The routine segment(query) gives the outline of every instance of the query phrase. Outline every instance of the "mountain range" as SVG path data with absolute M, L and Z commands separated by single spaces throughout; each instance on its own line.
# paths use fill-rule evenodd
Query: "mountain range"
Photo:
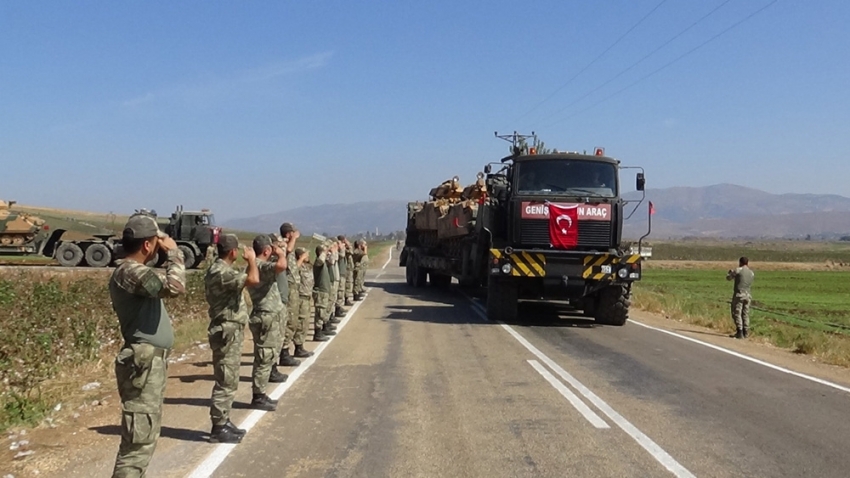
M 651 238 L 701 237 L 724 238 L 802 238 L 835 239 L 850 235 L 850 198 L 836 195 L 814 194 L 775 194 L 734 184 L 720 184 L 704 187 L 677 187 L 647 190 L 647 199 L 653 202 L 656 212 L 653 217 Z M 303 207 L 268 214 L 225 221 L 224 226 L 235 229 L 262 232 L 275 232 L 283 221 L 294 222 L 304 233 L 355 234 L 368 232 L 384 234 L 405 229 L 407 200 L 385 200 L 347 204 L 335 204 Z M 646 231 L 646 203 L 625 224 L 625 236 L 638 237 Z

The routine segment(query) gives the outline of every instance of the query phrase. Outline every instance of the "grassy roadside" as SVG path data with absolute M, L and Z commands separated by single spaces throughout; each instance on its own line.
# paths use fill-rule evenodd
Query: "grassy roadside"
M 850 281 L 850 271 L 759 271 L 756 265 L 756 282 L 753 289 L 754 300 L 751 311 L 751 327 L 755 338 L 798 353 L 809 355 L 825 363 L 850 367 L 850 310 L 846 284 Z M 727 333 L 734 331 L 729 308 L 732 286 L 725 279 L 725 271 L 696 269 L 649 270 L 634 291 L 634 305 L 641 309 L 666 315 L 690 323 Z

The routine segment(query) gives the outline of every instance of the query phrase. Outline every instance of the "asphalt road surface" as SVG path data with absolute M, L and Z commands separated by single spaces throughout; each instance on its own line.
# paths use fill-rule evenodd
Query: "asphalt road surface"
M 242 477 L 419 477 L 788 476 L 847 477 L 850 473 L 850 392 L 818 383 L 632 323 L 622 327 L 600 327 L 579 318 L 567 318 L 557 309 L 529 304 L 522 308 L 522 324 L 504 325 L 485 321 L 480 306 L 456 290 L 413 289 L 405 285 L 403 272 L 392 263 L 372 284 L 371 292 L 334 340 L 286 386 L 277 412 L 248 416 L 252 428 L 241 444 L 215 446 L 191 476 Z

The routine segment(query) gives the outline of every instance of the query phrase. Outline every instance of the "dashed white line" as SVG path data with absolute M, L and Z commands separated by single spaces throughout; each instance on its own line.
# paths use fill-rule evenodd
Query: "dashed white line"
M 211 476 L 238 444 L 218 444 L 208 456 L 189 474 L 186 478 L 207 478 Z M 304 360 L 299 367 L 290 374 L 289 379 L 274 389 L 269 395 L 273 399 L 278 399 L 285 394 L 298 379 L 312 366 L 321 354 L 333 340 L 337 336 L 331 336 L 330 340 L 319 344 L 314 351 L 314 355 Z M 249 432 L 268 412 L 254 409 L 238 426 Z M 364 301 L 359 301 L 352 307 L 338 325 L 336 330 L 341 331 Z M 381 271 L 376 278 L 382 274 L 392 259 L 392 251 L 390 247 L 388 260 L 383 266 Z
M 601 429 L 605 429 L 610 428 L 608 424 L 592 410 L 577 396 L 536 360 L 528 360 L 528 363 L 565 398 L 595 427 Z
M 741 353 L 737 352 L 684 335 L 629 319 L 629 321 L 637 325 L 691 342 L 746 360 L 769 368 L 778 371 L 836 389 L 845 392 L 850 393 L 850 388 L 819 378 L 801 373 L 751 357 Z

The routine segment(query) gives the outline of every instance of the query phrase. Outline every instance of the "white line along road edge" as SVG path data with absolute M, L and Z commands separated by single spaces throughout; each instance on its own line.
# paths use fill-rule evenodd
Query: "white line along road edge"
M 676 476 L 682 478 L 695 478 L 695 476 L 652 440 L 612 408 L 603 400 L 551 359 L 543 353 L 507 324 L 498 323 L 503 328 L 530 352 L 551 369 L 606 415 L 626 433 L 630 436 L 642 447 L 647 451 L 661 464 Z M 479 304 L 473 302 L 473 309 L 478 315 L 486 320 L 486 315 Z
M 836 389 L 845 392 L 850 393 L 850 388 L 812 376 L 801 373 L 754 358 L 741 353 L 737 352 L 684 335 L 660 328 L 652 326 L 630 319 L 628 321 L 637 325 L 691 342 L 746 360 L 772 369 Z
M 606 429 L 610 428 L 608 424 L 575 395 L 575 394 L 547 370 L 536 360 L 526 360 L 530 365 L 565 398 L 595 427 L 601 429 Z
M 212 452 L 189 474 L 186 478 L 209 478 L 238 444 L 218 444 Z M 269 395 L 273 399 L 278 399 L 286 393 L 290 388 L 316 361 L 321 354 L 333 340 L 337 336 L 331 336 L 330 340 L 319 344 L 314 351 L 314 355 L 304 360 L 290 375 L 288 380 L 275 388 Z M 249 432 L 266 413 L 275 413 L 258 410 L 254 410 L 237 426 Z M 365 300 L 360 301 L 355 304 L 337 326 L 338 331 L 342 330 Z M 376 278 L 380 277 L 392 259 L 392 245 L 389 249 L 389 257 Z

